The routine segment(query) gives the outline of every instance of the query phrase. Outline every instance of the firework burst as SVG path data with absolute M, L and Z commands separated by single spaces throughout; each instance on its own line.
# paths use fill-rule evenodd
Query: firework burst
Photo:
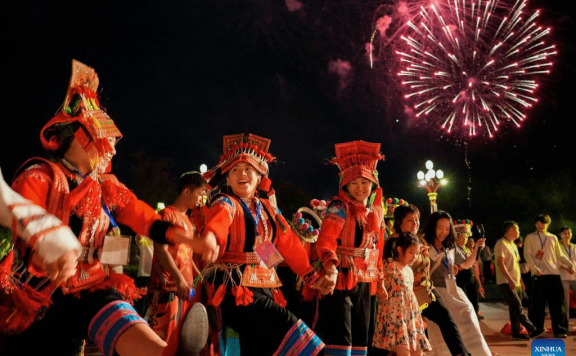
M 401 67 L 398 75 L 402 80 L 406 98 L 412 106 L 416 117 L 427 116 L 429 122 L 437 125 L 448 132 L 456 131 L 463 134 L 473 136 L 482 131 L 492 138 L 502 123 L 512 123 L 519 127 L 526 118 L 525 112 L 538 100 L 534 94 L 538 87 L 537 78 L 544 74 L 549 74 L 552 64 L 548 58 L 556 53 L 554 45 L 548 44 L 543 40 L 550 32 L 549 28 L 540 27 L 535 21 L 539 15 L 539 11 L 528 13 L 527 1 L 471 0 L 433 0 L 420 3 L 418 14 L 407 20 L 401 27 L 400 40 L 394 44 L 396 55 Z

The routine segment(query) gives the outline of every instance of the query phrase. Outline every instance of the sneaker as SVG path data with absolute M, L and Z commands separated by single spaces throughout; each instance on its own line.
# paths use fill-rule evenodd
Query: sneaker
M 197 356 L 207 343 L 209 332 L 209 322 L 206 308 L 200 303 L 195 303 L 189 310 L 182 322 L 180 333 L 180 340 L 179 349 L 177 355 L 180 356 Z
M 567 338 L 567 334 L 554 334 L 554 338 Z
M 513 334 L 512 337 L 513 340 L 530 340 L 530 336 L 526 334 Z
M 536 329 L 530 333 L 530 337 L 533 338 L 537 338 L 545 333 L 545 330 L 543 329 Z

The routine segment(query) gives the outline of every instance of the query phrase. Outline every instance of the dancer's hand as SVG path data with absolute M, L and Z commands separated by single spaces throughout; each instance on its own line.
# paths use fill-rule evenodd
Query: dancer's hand
M 41 260 L 37 253 L 32 253 L 32 263 L 37 266 L 40 266 L 46 274 L 47 278 L 54 282 L 57 286 L 75 274 L 78 260 L 78 250 L 69 250 L 52 263 L 47 263 Z
M 334 263 L 328 262 L 325 267 L 325 274 L 320 280 L 318 285 L 322 295 L 332 294 L 335 288 L 338 276 L 338 271 Z
M 216 237 L 213 232 L 207 231 L 203 237 L 200 241 L 202 242 L 202 248 L 198 251 L 201 251 L 202 257 L 202 261 L 206 263 L 212 263 L 218 258 L 220 246 L 217 243 Z
M 180 299 L 185 300 L 189 300 L 190 298 L 191 288 L 188 283 L 183 279 L 185 278 L 180 278 L 176 285 L 177 289 L 177 293 L 176 294 Z

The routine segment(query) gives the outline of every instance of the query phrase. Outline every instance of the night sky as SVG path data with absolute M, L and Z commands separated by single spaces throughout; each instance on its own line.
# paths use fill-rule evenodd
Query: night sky
M 570 1 L 531 1 L 530 7 L 543 9 L 538 23 L 554 28 L 550 38 L 559 49 L 551 75 L 541 82 L 538 104 L 527 114 L 529 118 L 519 130 L 509 126 L 490 140 L 480 136 L 466 142 L 437 132 L 423 122 L 407 117 L 397 84 L 379 74 L 386 66 L 382 61 L 371 71 L 364 51 L 374 25 L 376 8 L 385 2 L 353 0 L 276 1 L 268 0 L 238 1 L 189 1 L 159 1 L 63 2 L 29 1 L 12 2 L 1 14 L 3 48 L 0 53 L 2 75 L 0 165 L 7 181 L 27 158 L 43 153 L 38 137 L 40 129 L 57 111 L 65 96 L 73 58 L 95 68 L 100 78 L 100 101 L 124 135 L 117 148 L 114 171 L 130 188 L 136 184 L 130 170 L 132 153 L 139 151 L 151 159 L 169 159 L 167 187 L 184 171 L 197 170 L 200 164 L 216 165 L 222 150 L 222 135 L 249 132 L 272 139 L 270 151 L 281 163 L 271 166 L 271 178 L 279 187 L 280 206 L 289 210 L 306 198 L 330 199 L 337 191 L 337 169 L 325 162 L 334 155 L 333 144 L 357 139 L 381 143 L 386 160 L 377 165 L 385 196 L 403 198 L 421 208 L 425 221 L 428 207 L 425 190 L 416 187 L 416 174 L 430 158 L 451 182 L 439 190 L 439 206 L 458 218 L 469 218 L 495 227 L 507 218 L 522 221 L 523 234 L 534 228 L 529 223 L 536 213 L 549 212 L 557 224 L 576 222 L 576 199 L 573 118 L 576 53 L 574 43 L 576 27 Z M 343 89 L 341 77 L 330 71 L 330 63 L 349 61 L 352 69 Z M 549 186 L 558 188 L 549 194 L 541 190 Z

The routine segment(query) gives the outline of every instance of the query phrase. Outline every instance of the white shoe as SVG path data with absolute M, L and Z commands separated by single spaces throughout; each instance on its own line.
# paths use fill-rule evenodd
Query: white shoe
M 200 303 L 195 303 L 189 310 L 182 322 L 180 334 L 180 341 L 177 356 L 198 356 L 200 352 L 204 347 L 206 345 L 209 333 L 209 322 L 206 308 Z

